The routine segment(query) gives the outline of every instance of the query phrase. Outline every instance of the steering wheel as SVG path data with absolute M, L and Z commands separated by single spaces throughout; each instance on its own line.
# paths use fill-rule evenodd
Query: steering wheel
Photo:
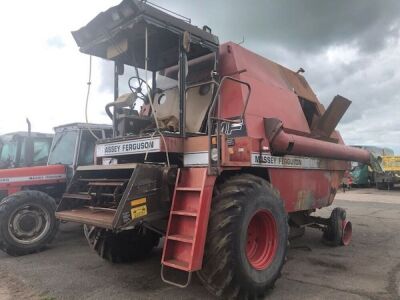
M 130 78 L 128 82 L 129 87 L 132 92 L 133 93 L 137 95 L 137 97 L 145 102 L 149 101 L 148 100 L 148 95 L 143 93 L 143 85 L 145 85 L 145 88 L 149 90 L 147 91 L 151 94 L 152 90 L 150 86 L 146 81 L 139 77 L 135 76 L 134 76 Z M 132 84 L 132 80 L 133 80 L 136 79 L 139 85 L 138 87 L 134 87 Z

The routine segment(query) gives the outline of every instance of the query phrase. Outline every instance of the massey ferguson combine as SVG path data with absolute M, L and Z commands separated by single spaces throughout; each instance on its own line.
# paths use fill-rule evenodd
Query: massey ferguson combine
M 280 275 L 286 256 L 289 228 L 315 227 L 322 230 L 324 238 L 333 245 L 348 244 L 351 238 L 351 226 L 343 209 L 334 209 L 329 219 L 311 216 L 315 210 L 331 205 L 350 161 L 370 162 L 370 154 L 366 151 L 345 146 L 335 127 L 350 104 L 349 100 L 337 95 L 327 109 L 321 104 L 303 76 L 231 42 L 220 45 L 217 38 L 206 25 L 201 30 L 180 17 L 172 15 L 143 1 L 127 0 L 100 14 L 84 27 L 72 33 L 82 53 L 114 61 L 115 101 L 106 106 L 107 113 L 113 121 L 114 137 L 96 143 L 96 165 L 78 168 L 57 209 L 56 216 L 61 220 L 85 224 L 85 234 L 89 244 L 102 258 L 115 262 L 137 260 L 149 253 L 158 244 L 160 237 L 164 237 L 161 272 L 162 280 L 180 287 L 188 287 L 193 273 L 197 274 L 204 286 L 215 295 L 230 298 L 255 298 L 271 287 Z M 119 81 L 125 65 L 135 68 L 135 75 L 126 82 Z M 119 95 L 117 88 L 122 85 L 130 86 L 131 93 Z

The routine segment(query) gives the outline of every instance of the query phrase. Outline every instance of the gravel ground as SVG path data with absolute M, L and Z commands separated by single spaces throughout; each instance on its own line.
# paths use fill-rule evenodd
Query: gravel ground
M 321 243 L 321 234 L 318 230 L 307 229 L 305 236 L 292 242 L 282 276 L 272 291 L 267 295 L 267 299 L 400 299 L 400 271 L 400 189 L 393 191 L 378 191 L 374 189 L 359 189 L 344 193 L 339 193 L 333 207 L 321 210 L 320 215 L 327 216 L 335 205 L 347 209 L 349 217 L 353 224 L 353 241 L 349 247 L 332 248 Z M 156 249 L 151 258 L 138 263 L 114 265 L 102 260 L 87 246 L 80 227 L 73 224 L 63 224 L 56 240 L 46 252 L 22 257 L 10 257 L 0 252 L 0 299 L 176 299 L 213 299 L 202 287 L 195 278 L 188 289 L 179 289 L 163 283 L 160 278 L 160 266 L 161 248 Z

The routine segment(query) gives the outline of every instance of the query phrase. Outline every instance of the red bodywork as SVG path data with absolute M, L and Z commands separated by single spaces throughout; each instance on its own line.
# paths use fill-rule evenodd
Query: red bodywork
M 321 117 L 325 110 L 303 76 L 252 52 L 234 43 L 227 43 L 220 46 L 220 75 L 226 75 L 237 74 L 233 76 L 251 85 L 251 93 L 244 116 L 246 128 L 246 137 L 253 146 L 245 147 L 246 151 L 240 153 L 243 162 L 249 160 L 250 153 L 285 154 L 307 157 L 318 158 L 319 162 L 318 168 L 278 168 L 268 168 L 268 175 L 272 184 L 280 193 L 288 212 L 318 208 L 330 205 L 340 184 L 345 170 L 349 169 L 349 161 L 355 161 L 368 162 L 370 157 L 368 152 L 363 150 L 345 146 L 339 132 L 335 131 L 328 137 L 321 138 L 313 136 L 313 127 L 307 120 L 299 99 L 305 99 L 315 107 L 315 118 Z M 244 110 L 247 91 L 245 86 L 227 80 L 222 87 L 219 114 L 221 118 L 237 118 Z M 266 129 L 271 131 L 276 128 L 265 128 L 264 120 L 268 118 L 281 121 L 281 127 L 277 128 L 273 135 L 267 136 Z M 237 159 L 234 145 L 231 152 L 231 160 L 224 164 L 224 167 L 241 165 Z M 223 150 L 223 159 L 227 157 L 228 147 Z
M 324 119 L 325 108 L 319 101 L 303 76 L 255 54 L 233 43 L 227 43 L 220 47 L 219 67 L 221 76 L 231 76 L 250 85 L 251 93 L 246 107 L 248 89 L 246 85 L 233 81 L 223 80 L 218 109 L 218 117 L 222 120 L 231 119 L 236 120 L 244 113 L 244 125 L 233 136 L 231 130 L 224 130 L 221 139 L 221 160 L 220 171 L 248 168 L 262 168 L 260 174 L 264 174 L 278 192 L 289 214 L 301 211 L 308 211 L 328 206 L 333 202 L 336 192 L 340 185 L 345 171 L 350 168 L 349 161 L 369 162 L 370 154 L 366 151 L 351 147 L 345 146 L 339 133 L 335 130 L 329 135 L 316 129 L 318 122 Z M 178 177 L 173 200 L 162 260 L 162 265 L 186 271 L 195 271 L 201 268 L 206 232 L 206 228 L 196 226 L 198 220 L 208 221 L 212 197 L 210 186 L 207 191 L 198 184 L 204 181 L 197 176 L 200 171 L 206 172 L 206 168 L 191 168 L 187 165 L 179 172 L 184 172 L 183 178 L 196 178 L 191 185 L 181 188 L 182 173 Z M 261 212 L 260 221 L 255 220 L 250 227 L 250 241 L 246 249 L 247 257 L 255 269 L 265 269 L 274 253 L 274 224 L 267 212 Z M 209 145 L 203 136 L 184 139 L 184 154 L 188 157 L 194 153 L 207 155 Z M 270 257 L 258 255 L 251 242 L 254 237 L 258 241 L 257 245 L 265 249 L 260 253 L 270 253 Z M 312 117 L 307 119 L 304 101 L 314 108 Z M 200 216 L 197 208 L 186 203 L 204 204 L 205 211 Z M 194 195 L 195 186 L 203 197 Z M 215 176 L 207 175 L 212 184 L 215 180 Z M 337 118 L 340 112 L 336 111 L 333 119 Z M 179 202 L 179 212 L 175 211 Z
M 66 182 L 66 171 L 64 165 L 51 165 L 47 166 L 32 167 L 22 168 L 8 169 L 0 170 L 0 191 L 5 191 L 6 196 L 15 193 L 24 189 L 25 187 L 49 185 Z

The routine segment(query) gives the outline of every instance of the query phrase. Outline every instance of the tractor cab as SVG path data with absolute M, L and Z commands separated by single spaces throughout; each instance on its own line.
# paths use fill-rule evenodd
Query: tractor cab
M 79 47 L 81 52 L 114 62 L 114 101 L 106 105 L 106 113 L 113 121 L 114 138 L 106 143 L 118 142 L 143 138 L 155 138 L 162 136 L 163 140 L 162 144 L 176 144 L 176 139 L 188 136 L 205 135 L 207 131 L 207 115 L 210 109 L 217 82 L 216 75 L 219 42 L 217 37 L 212 34 L 210 28 L 205 25 L 202 29 L 190 24 L 190 20 L 178 15 L 172 15 L 143 1 L 126 0 L 100 14 L 84 27 L 72 33 Z M 148 152 L 159 152 L 182 153 L 182 147 L 172 147 L 167 150 L 162 147 L 147 148 L 145 143 L 131 145 L 122 152 L 122 148 L 114 154 L 121 156 L 128 154 L 144 154 Z M 97 152 L 101 154 L 107 153 L 107 146 L 99 146 Z M 134 71 L 134 76 L 126 77 L 128 67 Z M 165 160 L 165 154 L 161 157 L 152 157 L 152 161 Z M 129 93 L 120 95 L 119 90 L 128 89 Z M 133 162 L 126 158 L 122 157 L 121 162 Z M 138 157 L 136 162 L 143 161 L 143 155 Z
M 0 136 L 0 169 L 16 168 L 46 165 L 53 136 L 52 134 L 48 134 L 32 132 L 14 132 L 16 133 L 11 133 Z
M 48 165 L 65 165 L 67 168 L 67 173 L 69 178 L 73 176 L 74 171 L 78 165 L 81 166 L 89 165 L 93 164 L 94 158 L 94 152 L 95 144 L 98 139 L 104 139 L 112 136 L 112 127 L 109 125 L 89 124 L 81 123 L 74 123 L 55 127 L 54 129 L 55 133 L 48 160 Z

